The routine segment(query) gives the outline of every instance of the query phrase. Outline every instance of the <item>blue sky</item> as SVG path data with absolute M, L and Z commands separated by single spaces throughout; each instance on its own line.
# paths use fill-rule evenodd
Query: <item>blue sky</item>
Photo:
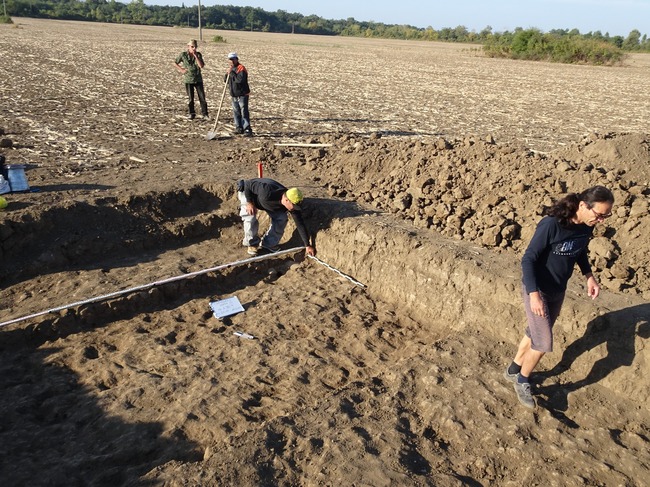
M 471 30 L 479 31 L 489 25 L 496 31 L 512 30 L 517 27 L 528 28 L 536 27 L 542 30 L 578 28 L 581 33 L 598 30 L 605 34 L 627 36 L 631 30 L 638 29 L 641 33 L 650 35 L 650 0 L 447 0 L 443 1 L 429 0 L 326 0 L 310 2 L 303 0 L 271 0 L 225 1 L 201 0 L 202 6 L 229 5 L 258 7 L 268 11 L 284 10 L 288 12 L 296 12 L 306 15 L 314 14 L 329 19 L 344 19 L 351 17 L 361 21 L 374 21 L 390 24 L 408 24 L 418 27 L 430 26 L 437 30 L 462 25 Z M 198 0 L 144 0 L 146 4 L 198 6 Z M 125 4 L 131 0 L 122 0 Z

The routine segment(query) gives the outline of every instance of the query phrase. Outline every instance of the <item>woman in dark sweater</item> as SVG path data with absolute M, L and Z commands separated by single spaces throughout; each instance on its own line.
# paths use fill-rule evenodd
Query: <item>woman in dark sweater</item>
M 593 300 L 599 295 L 600 287 L 592 273 L 588 259 L 587 248 L 595 225 L 610 217 L 614 200 L 612 192 L 603 186 L 595 186 L 579 194 L 571 193 L 553 204 L 539 224 L 522 260 L 523 279 L 522 292 L 527 318 L 527 326 L 513 361 L 504 373 L 505 378 L 513 383 L 519 400 L 525 407 L 534 408 L 535 402 L 530 389 L 529 376 L 545 353 L 552 351 L 553 343 L 552 329 L 561 309 L 568 281 L 576 263 L 586 279 L 587 293 Z

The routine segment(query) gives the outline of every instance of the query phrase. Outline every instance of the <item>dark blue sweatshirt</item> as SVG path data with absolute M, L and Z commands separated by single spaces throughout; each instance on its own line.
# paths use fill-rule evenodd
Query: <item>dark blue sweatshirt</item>
M 591 273 L 591 267 L 588 260 L 587 250 L 588 244 L 593 232 L 593 227 L 583 224 L 571 224 L 567 227 L 562 227 L 556 217 L 545 216 L 539 223 L 526 251 L 522 259 L 523 281 L 527 292 L 542 291 L 548 293 L 558 293 L 566 290 L 567 283 L 572 274 L 576 261 L 583 275 Z

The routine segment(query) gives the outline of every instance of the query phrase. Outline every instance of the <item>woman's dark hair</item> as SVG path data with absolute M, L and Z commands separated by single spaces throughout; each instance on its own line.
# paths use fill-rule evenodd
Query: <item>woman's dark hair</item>
M 565 227 L 569 226 L 570 222 L 577 212 L 581 201 L 591 208 L 597 203 L 614 203 L 614 198 L 613 193 L 608 189 L 603 186 L 594 186 L 580 193 L 570 193 L 558 201 L 554 202 L 552 206 L 546 209 L 546 214 L 557 218 L 561 226 Z

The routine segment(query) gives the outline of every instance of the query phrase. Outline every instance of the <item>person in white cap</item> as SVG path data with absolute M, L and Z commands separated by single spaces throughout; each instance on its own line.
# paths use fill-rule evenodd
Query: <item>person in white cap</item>
M 248 82 L 248 74 L 246 68 L 240 63 L 236 52 L 232 52 L 227 55 L 230 63 L 228 71 L 224 77 L 224 80 L 228 80 L 230 94 L 232 98 L 232 105 L 235 129 L 236 133 L 249 137 L 253 134 L 250 122 L 249 109 L 249 100 L 250 90 Z M 228 79 L 228 72 L 230 75 Z
M 197 41 L 193 39 L 187 43 L 187 50 L 178 55 L 174 63 L 177 70 L 184 75 L 184 79 L 188 98 L 189 119 L 194 119 L 196 116 L 194 104 L 194 91 L 196 90 L 201 108 L 203 119 L 209 119 L 208 110 L 203 83 L 201 70 L 205 65 L 201 54 L 197 49 Z

